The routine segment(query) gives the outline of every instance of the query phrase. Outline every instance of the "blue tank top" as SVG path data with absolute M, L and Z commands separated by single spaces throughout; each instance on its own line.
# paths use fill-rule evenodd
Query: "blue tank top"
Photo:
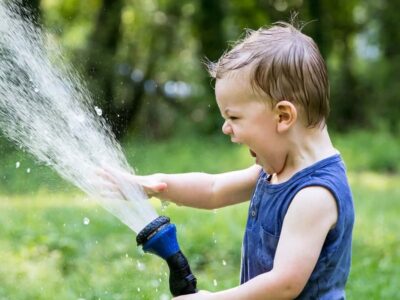
M 335 198 L 338 208 L 338 218 L 336 226 L 330 230 L 325 241 L 318 261 L 305 287 L 297 299 L 323 299 L 330 300 L 345 299 L 345 285 L 349 274 L 351 259 L 352 230 L 354 222 L 354 210 L 351 192 L 348 184 L 345 167 L 340 155 L 334 155 L 318 162 L 298 172 L 287 181 L 279 184 L 270 184 L 268 175 L 262 170 L 250 203 L 248 219 L 242 249 L 241 284 L 260 274 L 270 271 L 273 267 L 274 257 L 285 216 L 291 201 L 301 189 L 311 186 L 320 186 L 329 190 Z

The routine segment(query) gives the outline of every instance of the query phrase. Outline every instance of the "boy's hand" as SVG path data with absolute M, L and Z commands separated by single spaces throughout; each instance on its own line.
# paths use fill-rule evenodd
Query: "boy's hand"
M 98 170 L 97 174 L 109 183 L 109 187 L 110 189 L 120 193 L 124 198 L 128 199 L 130 195 L 125 195 L 123 184 L 128 183 L 136 185 L 140 185 L 144 190 L 146 194 L 150 197 L 166 190 L 168 185 L 160 180 L 156 174 L 154 175 L 142 176 L 134 175 L 130 173 L 106 167 Z
M 136 175 L 128 174 L 131 178 L 132 181 L 142 186 L 148 196 L 152 196 L 162 192 L 166 190 L 167 189 L 167 185 L 166 183 L 161 181 L 156 175 L 140 176 Z

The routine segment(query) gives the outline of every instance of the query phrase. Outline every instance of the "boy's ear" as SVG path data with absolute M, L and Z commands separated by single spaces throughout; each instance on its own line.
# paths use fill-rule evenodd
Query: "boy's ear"
M 277 122 L 277 131 L 280 132 L 284 132 L 290 129 L 296 121 L 297 119 L 297 110 L 294 104 L 286 100 L 285 100 L 278 102 L 275 106 L 275 111 Z

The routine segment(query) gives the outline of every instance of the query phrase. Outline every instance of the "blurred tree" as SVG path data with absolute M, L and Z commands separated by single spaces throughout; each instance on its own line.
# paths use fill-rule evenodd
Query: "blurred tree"
M 158 99 L 166 99 L 162 87 L 163 81 L 167 78 L 160 78 L 159 74 L 163 72 L 159 68 L 163 61 L 170 59 L 171 51 L 176 51 L 175 47 L 182 10 L 180 4 L 174 1 L 163 2 L 162 9 L 150 8 L 150 13 L 146 12 L 146 8 L 138 8 L 142 4 L 123 5 L 122 0 L 116 1 L 104 0 L 98 14 L 96 25 L 93 29 L 87 49 L 88 53 L 87 70 L 92 81 L 92 90 L 96 90 L 96 99 L 104 109 L 104 114 L 112 126 L 118 138 L 122 137 L 141 111 L 142 106 L 146 102 L 151 113 L 147 114 L 147 123 L 151 123 L 152 130 L 155 135 L 163 130 L 165 124 L 163 116 L 167 114 L 159 109 L 162 105 Z M 144 13 L 143 20 L 139 20 L 129 28 L 121 28 L 121 21 L 124 13 L 129 16 L 129 12 L 139 19 L 139 15 Z M 176 101 L 167 102 L 176 109 L 184 109 Z M 134 36 L 130 35 L 131 31 L 136 32 Z
M 105 116 L 111 124 L 117 136 L 121 135 L 122 131 L 120 123 L 115 118 L 118 113 L 113 105 L 114 97 L 114 88 L 115 66 L 116 64 L 115 57 L 120 39 L 120 35 L 121 15 L 123 4 L 122 0 L 103 0 L 100 7 L 95 25 L 89 38 L 85 55 L 88 59 L 86 63 L 86 71 L 91 81 L 92 91 L 95 92 L 97 99 L 101 99 L 103 111 Z M 125 108 L 130 111 L 133 108 Z
M 136 110 L 127 111 L 121 106 L 120 114 L 125 121 L 125 129 L 137 119 L 141 119 L 141 127 L 151 136 L 158 137 L 170 134 L 174 127 L 174 113 L 179 112 L 187 113 L 186 107 L 171 95 L 166 95 L 165 85 L 176 77 L 182 77 L 183 71 L 179 67 L 179 59 L 183 59 L 179 54 L 185 46 L 182 40 L 182 34 L 179 30 L 182 26 L 185 2 L 167 1 L 160 2 L 148 16 L 153 22 L 148 22 L 143 24 L 140 30 L 142 34 L 146 35 L 145 39 L 137 40 L 137 36 L 129 36 L 128 61 L 132 69 L 129 77 L 125 77 L 124 81 L 124 85 L 121 91 L 127 101 L 135 101 L 137 105 Z M 140 44 L 144 41 L 146 42 L 144 50 Z M 144 58 L 141 50 L 147 54 Z M 138 9 L 135 5 L 135 11 L 139 13 Z M 139 116 L 139 111 L 142 116 Z
M 332 110 L 330 124 L 337 129 L 349 129 L 356 125 L 368 123 L 372 112 L 382 116 L 395 128 L 399 113 L 395 104 L 398 98 L 396 85 L 400 71 L 400 58 L 396 52 L 397 38 L 396 28 L 398 1 L 383 0 L 378 2 L 354 0 L 343 1 L 291 0 L 196 0 L 183 0 L 178 2 L 171 0 L 134 1 L 120 0 L 92 0 L 88 1 L 66 0 L 61 2 L 53 1 L 42 1 L 43 14 L 47 24 L 71 52 L 75 53 L 74 60 L 82 63 L 91 83 L 90 88 L 98 105 L 102 107 L 105 115 L 112 125 L 117 136 L 122 137 L 135 123 L 138 128 L 152 131 L 155 136 L 165 135 L 174 130 L 176 123 L 183 119 L 195 122 L 208 133 L 220 129 L 221 121 L 214 99 L 211 81 L 201 61 L 205 58 L 216 61 L 227 47 L 228 43 L 243 36 L 244 28 L 255 29 L 279 20 L 289 21 L 293 11 L 299 11 L 299 20 L 307 22 L 304 31 L 315 39 L 328 65 L 331 80 Z M 378 42 L 381 58 L 374 65 L 368 66 L 369 62 L 359 55 L 360 47 L 356 42 L 372 19 L 380 29 Z M 167 89 L 176 90 L 177 83 L 190 85 L 190 93 L 181 98 Z M 360 18 L 364 11 L 368 11 L 368 17 Z
M 355 72 L 355 48 L 354 41 L 356 36 L 361 30 L 361 25 L 354 23 L 354 14 L 355 10 L 359 4 L 359 0 L 337 1 L 323 1 L 316 4 L 319 1 L 311 0 L 309 4 L 310 18 L 318 21 L 310 24 L 314 28 L 311 35 L 314 37 L 322 53 L 326 60 L 333 60 L 337 63 L 329 65 L 329 71 L 331 79 L 331 110 L 330 124 L 335 128 L 341 130 L 346 130 L 357 124 L 364 123 L 364 108 L 362 105 L 363 95 L 360 91 L 358 79 Z
M 400 53 L 398 49 L 400 42 L 400 33 L 398 29 L 398 25 L 400 6 L 400 1 L 394 1 L 386 0 L 380 2 L 377 8 L 377 16 L 380 21 L 379 40 L 382 53 L 382 59 L 383 71 L 380 77 L 375 78 L 375 99 L 371 106 L 374 112 L 373 115 L 375 119 L 380 116 L 384 123 L 393 131 L 400 130 L 400 124 L 399 120 L 400 116 L 400 91 L 397 84 L 400 80 Z
M 199 56 L 213 62 L 217 61 L 223 53 L 226 46 L 226 40 L 223 25 L 226 11 L 224 9 L 226 2 L 224 1 L 204 0 L 200 0 L 198 9 L 195 14 L 193 25 L 193 31 L 199 42 Z M 220 113 L 215 101 L 210 101 L 210 100 L 214 98 L 210 77 L 205 68 L 202 72 L 201 80 L 206 89 L 204 94 L 209 101 L 203 101 L 207 105 L 208 109 L 207 118 L 203 119 L 203 129 L 207 132 L 214 132 L 220 128 L 221 121 Z
M 203 0 L 199 0 L 199 6 L 194 18 L 194 31 L 200 42 L 200 47 L 199 51 L 212 61 L 217 60 L 223 52 L 226 44 L 224 31 L 222 25 L 225 17 L 224 10 L 224 1 Z

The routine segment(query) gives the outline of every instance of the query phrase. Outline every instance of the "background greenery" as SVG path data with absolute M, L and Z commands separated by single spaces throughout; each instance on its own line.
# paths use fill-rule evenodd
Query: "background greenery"
M 241 37 L 244 28 L 257 28 L 278 20 L 288 20 L 292 10 L 300 11 L 300 19 L 309 23 L 303 31 L 314 37 L 327 61 L 332 85 L 332 114 L 329 122 L 334 143 L 341 152 L 347 164 L 357 212 L 354 240 L 353 265 L 348 287 L 348 299 L 399 299 L 400 229 L 400 181 L 399 96 L 400 57 L 397 49 L 400 39 L 397 23 L 400 2 L 385 0 L 373 1 L 263 0 L 139 0 L 135 1 L 109 0 L 37 0 L 33 1 L 23 0 L 21 4 L 34 9 L 33 17 L 65 50 L 65 60 L 72 63 L 88 83 L 96 104 L 100 106 L 122 144 L 129 161 L 139 173 L 200 171 L 221 172 L 247 166 L 251 161 L 247 149 L 232 145 L 219 131 L 222 123 L 215 106 L 212 87 L 201 62 L 205 58 L 216 60 L 231 41 Z M 0 139 L 0 299 L 169 299 L 166 265 L 157 257 L 143 254 L 137 249 L 133 232 L 46 167 L 42 166 L 5 140 Z M 241 243 L 248 204 L 212 211 L 199 211 L 170 205 L 166 207 L 152 199 L 159 212 L 166 214 L 177 224 L 180 243 L 191 264 L 201 289 L 216 290 L 232 287 L 238 283 Z
M 197 131 L 210 133 L 220 129 L 219 115 L 208 76 L 202 63 L 203 59 L 217 60 L 227 47 L 244 35 L 245 29 L 256 29 L 280 20 L 289 21 L 294 11 L 299 13 L 298 22 L 305 24 L 303 31 L 314 38 L 327 62 L 331 83 L 332 115 L 329 122 L 331 127 L 342 132 L 353 128 L 375 128 L 384 126 L 392 132 L 398 133 L 400 109 L 398 103 L 400 91 L 397 87 L 400 76 L 400 55 L 398 49 L 400 38 L 398 27 L 400 1 L 386 0 L 157 0 L 91 0 L 87 1 L 71 0 L 19 0 L 22 4 L 33 10 L 32 17 L 48 32 L 50 37 L 62 44 L 66 57 L 86 79 L 96 102 L 112 125 L 117 136 L 121 137 L 135 130 L 156 137 L 169 136 L 177 126 L 187 123 L 194 124 Z

